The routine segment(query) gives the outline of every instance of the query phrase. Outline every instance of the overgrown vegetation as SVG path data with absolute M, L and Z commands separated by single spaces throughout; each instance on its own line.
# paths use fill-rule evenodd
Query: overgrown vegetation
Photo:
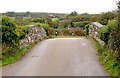
M 119 71 L 120 65 L 120 60 L 119 62 L 120 58 L 120 30 L 119 32 L 120 28 L 120 1 L 118 4 L 118 14 L 117 12 L 118 18 L 115 19 L 115 17 L 113 20 L 109 20 L 105 26 L 101 29 L 99 35 L 100 33 L 100 37 L 105 43 L 105 45 L 104 46 L 100 46 L 97 42 L 96 44 L 98 52 L 98 54 L 100 58 L 100 60 L 103 65 L 110 74 L 112 76 L 120 76 L 120 69 Z
M 110 35 L 111 33 L 117 25 L 117 20 L 109 20 L 106 26 L 105 24 L 100 30 L 100 32 L 99 36 L 101 40 L 103 40 L 107 45 L 110 38 Z
M 22 49 L 19 48 L 20 40 L 24 38 L 29 31 L 27 26 L 25 25 L 33 24 L 38 26 L 44 28 L 47 33 L 48 38 L 52 38 L 56 37 L 55 34 L 57 31 L 57 37 L 76 37 L 85 36 L 89 35 L 89 25 L 91 22 L 95 22 L 97 21 L 104 25 L 100 30 L 99 34 L 99 38 L 105 42 L 105 46 L 101 46 L 96 42 L 95 41 L 97 49 L 101 64 L 103 65 L 110 74 L 110 75 L 114 76 L 119 75 L 120 70 L 117 69 L 120 69 L 120 32 L 120 1 L 118 4 L 118 12 L 116 11 L 107 12 L 99 14 L 89 14 L 87 13 L 79 14 L 75 11 L 70 14 L 56 14 L 50 13 L 46 14 L 42 13 L 32 13 L 28 12 L 24 13 L 19 13 L 9 12 L 5 14 L 5 13 L 2 15 L 8 15 L 6 16 L 2 16 L 2 26 L 0 29 L 3 33 L 2 34 L 2 42 L 3 44 L 2 49 L 2 53 L 3 57 L 0 57 L 3 61 L 3 65 L 4 65 L 16 62 L 18 60 L 27 53 L 32 46 L 34 46 L 34 43 L 29 46 Z M 8 17 L 9 16 L 11 17 Z
M 29 31 L 28 32 L 28 27 L 24 26 L 24 27 L 17 26 L 11 18 L 7 16 L 2 16 L 2 28 L 1 26 L 2 30 L 2 43 L 6 44 L 10 44 L 12 46 L 19 46 L 20 40 L 21 39 L 25 37 L 25 33 L 26 35 Z
M 3 54 L 2 52 L 2 59 L 1 57 L 2 60 L 2 64 L 1 62 L 0 66 L 9 64 L 14 63 L 21 59 L 24 55 L 28 53 L 30 50 L 30 49 L 36 44 L 32 43 L 30 45 L 21 49 L 18 47 L 16 48 L 6 44 L 2 44 L 2 50 Z
M 25 51 L 22 51 L 22 49 L 20 50 L 19 46 L 20 48 L 20 40 L 24 38 L 29 31 L 28 32 L 28 27 L 26 26 L 17 26 L 17 25 L 14 21 L 14 20 L 7 16 L 2 16 L 2 28 L 1 26 L 2 30 L 2 57 L 0 57 L 1 61 L 2 59 L 2 63 L 3 65 L 6 64 L 12 63 L 19 59 L 22 54 L 23 56 Z
M 105 68 L 106 71 L 109 72 L 110 76 L 118 76 L 119 73 L 119 69 L 118 68 L 119 64 L 118 59 L 117 61 L 114 55 L 111 55 L 111 50 L 109 50 L 107 45 L 101 46 L 97 41 L 93 39 L 92 41 L 94 42 L 96 47 L 98 56 L 99 56 L 99 60 L 104 68 Z

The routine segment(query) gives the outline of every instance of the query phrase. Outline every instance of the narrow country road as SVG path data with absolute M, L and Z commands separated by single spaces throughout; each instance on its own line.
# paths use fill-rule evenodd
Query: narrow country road
M 95 48 L 94 48 L 89 40 L 84 38 L 54 38 L 56 39 L 51 39 L 45 40 L 36 45 L 31 51 L 18 62 L 17 63 L 5 66 L 2 69 L 2 75 L 5 76 L 105 76 L 109 75 L 107 74 L 99 63 Z

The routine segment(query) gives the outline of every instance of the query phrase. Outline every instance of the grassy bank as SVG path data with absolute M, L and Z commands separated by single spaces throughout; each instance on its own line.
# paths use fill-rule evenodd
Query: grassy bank
M 32 42 L 34 43 L 30 43 L 29 46 L 27 46 L 23 48 L 20 48 L 22 49 L 15 47 L 17 48 L 14 48 L 10 46 L 6 45 L 8 46 L 3 45 L 2 48 L 4 51 L 2 55 L 2 59 L 1 57 L 2 60 L 0 60 L 0 66 L 3 66 L 14 63 L 18 61 L 30 51 L 38 42 Z M 47 39 L 47 37 L 45 38 L 42 40 Z M 6 52 L 5 50 L 6 48 Z M 4 48 L 5 48 L 5 49 L 4 50 Z M 5 53 L 4 54 L 4 52 L 5 52 Z
M 97 55 L 99 56 L 99 60 L 101 64 L 103 67 L 104 69 L 105 67 L 105 69 L 110 75 L 111 76 L 118 76 L 118 61 L 117 61 L 113 58 L 110 56 L 110 51 L 107 46 L 107 45 L 102 46 L 95 40 L 90 38 L 90 39 L 94 45 L 97 51 Z
M 8 52 L 7 53 L 3 53 L 2 57 L 2 61 L 1 62 L 3 63 L 0 63 L 0 66 L 8 65 L 9 64 L 14 63 L 21 59 L 24 55 L 26 55 L 35 44 L 36 43 L 31 43 L 30 45 L 21 49 L 19 48 L 9 48 Z M 9 45 L 9 47 L 10 47 L 10 46 Z

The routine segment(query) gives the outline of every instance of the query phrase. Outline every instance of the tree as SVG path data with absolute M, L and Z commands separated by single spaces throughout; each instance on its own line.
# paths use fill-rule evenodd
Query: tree
M 75 11 L 73 12 L 71 12 L 70 16 L 75 16 L 79 14 Z
M 75 11 L 74 10 L 74 15 L 78 15 L 79 14 Z

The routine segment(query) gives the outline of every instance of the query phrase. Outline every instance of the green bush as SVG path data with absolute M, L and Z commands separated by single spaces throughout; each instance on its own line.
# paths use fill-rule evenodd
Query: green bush
M 50 28 L 48 24 L 40 23 L 36 23 L 37 26 L 40 27 L 47 29 L 49 29 Z
M 59 22 L 57 21 L 53 21 L 49 23 L 49 26 L 52 28 L 57 29 L 59 26 Z
M 17 56 L 14 56 L 14 53 L 15 55 L 18 51 L 20 47 L 20 40 L 24 38 L 25 38 L 26 34 L 28 34 L 29 30 L 30 29 L 26 26 L 17 26 L 11 18 L 7 16 L 3 16 L 2 19 L 2 56 L 1 60 L 2 58 L 4 62 L 5 59 L 9 59 L 8 60 L 13 58 Z
M 16 33 L 20 38 L 21 39 L 22 39 L 26 37 L 26 34 L 30 33 L 29 32 L 29 27 L 27 26 L 17 26 L 17 30 L 16 28 L 17 31 Z
M 87 22 L 83 21 L 85 22 L 72 22 L 74 23 L 74 27 L 77 28 L 78 27 L 84 29 L 85 29 L 85 26 L 89 23 Z
M 19 38 L 21 37 L 16 34 L 17 30 L 16 30 L 17 28 L 16 24 L 14 22 L 10 17 L 6 16 L 2 16 L 2 42 L 7 44 L 18 45 L 20 39 Z
M 107 25 L 103 26 L 100 30 L 99 35 L 100 39 L 102 40 L 107 44 L 108 44 L 109 38 L 112 31 L 115 27 L 117 25 L 117 21 L 115 20 L 109 20 Z
M 34 18 L 33 17 L 32 22 L 39 23 L 45 23 L 45 19 L 41 18 Z
M 48 31 L 51 27 L 50 28 L 49 24 L 41 23 L 36 23 L 37 26 L 40 27 L 44 28 L 46 32 L 47 36 L 48 35 Z
M 70 25 L 71 21 L 69 20 L 63 20 L 59 22 L 59 27 L 62 28 L 66 28 Z
M 10 44 L 14 46 L 19 46 L 20 39 L 24 38 L 29 31 L 28 27 L 26 26 L 17 26 L 11 18 L 7 16 L 2 16 L 2 42 L 6 44 Z
M 120 34 L 118 22 L 115 20 L 109 20 L 107 25 L 101 28 L 100 31 L 100 38 L 106 43 L 105 45 L 100 47 L 98 50 L 98 55 L 100 56 L 100 60 L 105 67 L 108 71 L 110 74 L 110 75 L 115 76 L 117 76 L 119 72 L 118 67 L 120 67 L 120 62 L 118 61 L 120 57 L 120 53 L 119 55 L 120 51 Z
M 102 40 L 107 44 L 108 43 L 108 39 L 109 37 L 110 31 L 108 26 L 105 26 L 101 28 L 99 34 L 100 32 L 100 39 Z

